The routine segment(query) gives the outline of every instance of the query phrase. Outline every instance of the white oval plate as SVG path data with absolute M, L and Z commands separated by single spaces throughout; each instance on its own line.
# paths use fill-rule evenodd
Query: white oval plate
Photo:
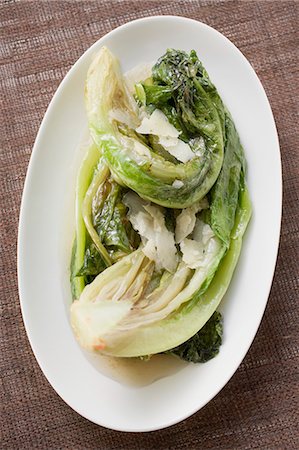
M 25 183 L 20 216 L 18 258 L 19 291 L 24 322 L 35 357 L 49 382 L 66 403 L 83 416 L 96 423 L 112 429 L 127 431 L 147 431 L 159 429 L 177 423 L 199 410 L 219 392 L 235 372 L 248 350 L 260 323 L 269 293 L 276 261 L 280 230 L 281 212 L 281 166 L 278 139 L 273 116 L 264 90 L 255 72 L 241 52 L 223 35 L 203 23 L 180 17 L 164 16 L 146 18 L 128 23 L 103 37 L 84 53 L 65 77 L 52 100 L 41 125 L 33 150 Z M 130 387 L 123 385 L 100 373 L 86 358 L 74 339 L 68 320 L 68 306 L 71 300 L 68 279 L 71 231 L 66 232 L 66 215 L 70 224 L 73 217 L 66 205 L 73 170 L 75 150 L 86 125 L 83 97 L 84 81 L 93 54 L 103 45 L 108 46 L 120 59 L 123 69 L 127 70 L 139 63 L 154 61 L 170 47 L 187 50 L 195 49 L 232 114 L 243 143 L 248 163 L 248 182 L 253 205 L 253 216 L 246 234 L 240 261 L 222 308 L 224 315 L 224 341 L 218 356 L 206 364 L 198 365 L 189 364 L 180 371 L 144 387 Z

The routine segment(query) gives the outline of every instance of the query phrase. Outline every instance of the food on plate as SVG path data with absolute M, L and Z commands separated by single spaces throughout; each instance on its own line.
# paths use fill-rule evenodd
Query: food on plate
M 85 100 L 90 136 L 90 142 L 78 173 L 76 189 L 76 231 L 71 264 L 71 283 L 74 302 L 71 307 L 71 323 L 76 336 L 82 347 L 111 356 L 146 358 L 151 355 L 163 352 L 171 353 L 191 362 L 204 362 L 217 355 L 222 339 L 222 316 L 216 310 L 228 287 L 240 254 L 243 236 L 251 215 L 251 205 L 245 179 L 246 165 L 243 149 L 232 118 L 196 53 L 170 49 L 153 64 L 139 65 L 123 76 L 118 60 L 107 48 L 102 47 L 88 70 L 85 89 Z

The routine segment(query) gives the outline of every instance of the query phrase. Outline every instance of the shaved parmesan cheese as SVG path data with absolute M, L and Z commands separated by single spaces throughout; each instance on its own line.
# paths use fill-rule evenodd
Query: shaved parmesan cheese
M 184 186 L 184 183 L 180 180 L 174 180 L 173 184 L 172 182 L 172 187 L 176 188 L 177 189 L 182 188 L 180 187 Z
M 156 248 L 154 240 L 148 240 L 145 244 L 142 250 L 145 256 L 151 260 L 156 262 L 157 255 Z
M 204 268 L 211 264 L 214 258 L 218 253 L 221 247 L 221 244 L 219 240 L 214 234 L 209 225 L 204 223 L 198 219 L 196 222 L 197 234 L 196 236 L 199 240 L 184 238 L 180 244 L 180 246 L 183 256 L 182 258 L 188 267 L 192 269 Z
M 163 145 L 165 149 L 166 150 L 179 161 L 185 163 L 192 159 L 196 156 L 193 152 L 188 144 L 179 139 L 177 139 L 177 143 L 174 145 Z M 161 137 L 158 142 L 161 143 Z
M 178 142 L 178 138 L 177 137 L 163 136 L 159 136 L 159 144 L 160 144 L 166 149 L 169 147 L 174 147 L 176 146 Z
M 196 241 L 200 241 L 205 245 L 207 244 L 210 239 L 214 236 L 214 234 L 210 226 L 207 224 L 200 220 L 196 220 L 196 222 L 192 236 L 192 238 Z
M 151 115 L 150 117 L 144 117 L 140 125 L 136 130 L 139 134 L 151 134 L 159 136 L 169 137 L 176 138 L 179 136 L 180 132 L 176 130 L 176 128 L 169 122 L 167 118 L 163 113 L 163 112 L 158 109 L 156 109 Z
M 150 117 L 143 117 L 142 121 L 140 125 L 136 130 L 139 134 L 150 134 L 155 135 L 159 137 L 159 142 L 165 149 L 167 151 L 179 161 L 185 163 L 197 156 L 191 149 L 189 145 L 178 138 L 180 133 L 169 121 L 163 112 L 158 109 L 156 109 L 151 115 Z
M 143 200 L 136 194 L 132 192 L 128 192 L 123 198 L 123 202 L 129 209 L 128 217 L 134 229 L 139 232 L 143 245 L 142 252 L 151 260 L 155 262 L 158 269 L 163 268 L 172 273 L 176 268 L 178 260 L 177 252 L 174 240 L 174 235 L 166 227 L 162 208 L 158 206 L 148 203 Z
M 192 233 L 195 226 L 196 220 L 196 214 L 203 209 L 209 208 L 208 202 L 206 198 L 205 198 L 190 207 L 183 209 L 179 215 L 178 215 L 176 220 L 175 239 L 176 242 L 179 243 L 185 238 Z
M 124 75 L 124 79 L 128 88 L 131 93 L 135 93 L 135 84 L 140 83 L 138 82 L 144 81 L 152 76 L 152 71 L 153 63 L 143 63 L 134 67 L 130 70 L 125 73 Z

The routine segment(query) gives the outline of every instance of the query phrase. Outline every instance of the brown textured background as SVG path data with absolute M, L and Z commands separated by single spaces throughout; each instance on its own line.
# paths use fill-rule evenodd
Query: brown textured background
M 295 1 L 143 1 L 6 1 L 0 0 L 0 74 L 1 96 L 0 125 L 1 132 L 0 161 L 0 224 L 1 246 L 0 272 L 1 326 L 0 346 L 1 388 L 0 398 L 1 414 L 0 422 L 1 432 L 0 448 L 11 449 L 271 449 L 298 449 L 298 369 L 298 284 L 299 191 L 298 110 L 296 106 L 298 78 L 296 53 L 299 3 Z M 62 79 L 77 58 L 96 40 L 117 26 L 136 18 L 159 14 L 173 14 L 187 16 L 207 23 L 223 33 L 237 45 L 253 65 L 265 88 L 272 106 L 278 129 L 282 153 L 284 188 L 284 206 L 280 248 L 275 276 L 267 309 L 256 339 L 240 368 L 220 394 L 202 410 L 184 422 L 165 430 L 143 434 L 114 432 L 92 424 L 75 413 L 59 398 L 45 379 L 34 358 L 24 330 L 18 299 L 16 269 L 16 245 L 19 207 L 25 175 L 36 133 L 49 102 Z

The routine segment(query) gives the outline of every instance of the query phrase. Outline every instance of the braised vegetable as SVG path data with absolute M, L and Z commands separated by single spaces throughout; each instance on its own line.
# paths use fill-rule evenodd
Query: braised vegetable
M 189 56 L 184 52 L 169 50 L 157 63 L 153 69 L 153 85 L 145 88 L 145 102 L 157 108 L 163 108 L 160 116 L 153 126 L 160 121 L 159 137 L 170 138 L 168 148 L 181 146 L 185 143 L 179 137 L 181 129 L 185 130 L 186 139 L 195 147 L 199 148 L 198 152 L 191 152 L 193 157 L 182 163 L 174 164 L 133 138 L 123 134 L 118 126 L 118 119 L 122 116 L 132 127 L 138 123 L 138 114 L 132 98 L 122 79 L 118 62 L 107 49 L 102 49 L 91 65 L 87 76 L 86 91 L 86 107 L 91 134 L 95 142 L 101 149 L 111 171 L 120 181 L 143 197 L 160 205 L 175 208 L 184 208 L 203 198 L 212 187 L 218 176 L 222 166 L 224 150 L 223 121 L 223 108 L 221 100 L 194 52 Z M 162 113 L 168 111 L 166 116 L 170 117 L 174 107 L 176 111 L 172 125 L 161 118 Z M 142 134 L 156 134 L 155 130 L 148 128 L 141 131 L 140 127 L 136 129 Z M 179 188 L 172 185 L 177 179 L 182 183 Z M 118 110 L 116 118 L 108 112 Z M 153 89 L 161 93 L 154 96 Z M 204 142 L 200 147 L 196 141 Z M 186 153 L 187 144 L 182 152 Z M 144 117 L 144 121 L 151 120 Z
M 88 70 L 85 93 L 87 117 L 92 141 L 78 175 L 76 194 L 76 233 L 71 268 L 71 281 L 74 301 L 71 307 L 71 324 L 82 347 L 110 355 L 124 357 L 136 357 L 168 351 L 188 361 L 203 362 L 217 355 L 222 339 L 222 320 L 220 314 L 215 312 L 230 283 L 241 249 L 243 236 L 251 215 L 251 206 L 245 179 L 245 156 L 234 122 L 195 52 L 168 50 L 149 71 L 148 64 L 143 77 L 141 68 L 123 78 L 117 59 L 106 48 L 102 48 Z

